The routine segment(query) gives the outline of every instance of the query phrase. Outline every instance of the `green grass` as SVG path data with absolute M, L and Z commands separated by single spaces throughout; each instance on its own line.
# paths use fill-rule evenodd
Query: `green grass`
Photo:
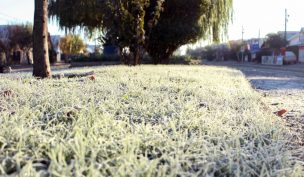
M 92 81 L 87 78 L 82 78 L 51 80 L 35 80 L 28 74 L 19 75 L 15 74 L 0 77 L 0 176 L 8 174 L 24 176 L 133 176 L 299 176 L 303 175 L 303 169 L 288 146 L 289 134 L 282 121 L 270 113 L 262 101 L 262 97 L 252 89 L 246 79 L 239 71 L 222 68 L 198 66 L 151 66 L 131 67 L 118 66 L 112 67 L 93 68 L 97 77 L 97 81 Z M 64 72 L 85 72 L 93 70 L 83 69 Z

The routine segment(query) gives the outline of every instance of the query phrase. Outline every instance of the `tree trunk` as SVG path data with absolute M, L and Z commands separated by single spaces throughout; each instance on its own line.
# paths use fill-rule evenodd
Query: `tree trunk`
M 153 59 L 153 64 L 156 65 L 160 64 L 161 58 L 162 57 L 158 56 L 156 58 L 156 55 Z
M 34 62 L 33 69 L 33 76 L 40 78 L 50 78 L 51 76 L 51 72 L 49 59 L 48 48 L 48 26 L 47 28 L 48 20 L 48 0 L 35 0 L 35 8 L 34 19 L 33 40 L 33 58 Z
M 4 73 L 4 68 L 6 61 L 5 63 L 6 57 L 5 52 L 0 52 L 0 73 Z
M 158 64 L 162 64 L 166 65 L 170 63 L 170 57 L 173 55 L 174 51 L 179 47 L 173 46 L 165 48 L 162 49 L 156 48 L 156 50 L 152 50 L 148 51 L 151 57 L 152 55 L 153 59 L 153 64 L 157 65 Z
M 162 57 L 162 62 L 161 60 L 162 64 L 166 64 L 166 65 L 170 64 L 170 58 L 173 54 L 175 50 L 176 51 L 178 48 L 178 46 L 172 46 L 168 47 L 166 51 Z
M 138 46 L 134 46 L 130 48 L 131 53 L 129 54 L 131 54 L 129 58 L 130 59 L 128 64 L 130 65 L 137 66 L 135 65 L 140 65 L 141 63 L 142 58 L 141 54 L 141 50 L 140 46 L 136 45 Z
M 170 56 L 166 56 L 162 58 L 161 64 L 168 65 L 170 62 Z
M 31 66 L 30 57 L 30 53 L 29 55 L 30 51 L 28 50 L 26 50 L 26 58 L 29 66 L 30 64 Z
M 141 60 L 140 57 L 140 50 L 138 46 L 135 48 L 134 55 L 134 66 L 139 65 L 140 65 L 141 62 L 139 61 Z

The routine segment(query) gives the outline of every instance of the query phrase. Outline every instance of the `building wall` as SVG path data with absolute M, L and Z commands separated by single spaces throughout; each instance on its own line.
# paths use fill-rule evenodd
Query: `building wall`
M 299 36 L 296 36 L 290 40 L 289 43 L 290 46 L 298 45 L 299 43 Z

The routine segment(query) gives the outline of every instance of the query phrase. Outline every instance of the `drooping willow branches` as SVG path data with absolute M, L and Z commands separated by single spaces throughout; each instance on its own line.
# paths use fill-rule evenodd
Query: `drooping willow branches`
M 144 48 L 153 58 L 155 63 L 167 63 L 170 55 L 179 47 L 185 44 L 195 42 L 200 39 L 206 39 L 211 36 L 214 41 L 219 41 L 222 35 L 227 32 L 227 28 L 232 16 L 232 4 L 233 0 L 72 0 L 50 0 L 50 16 L 57 20 L 60 26 L 66 29 L 73 29 L 80 27 L 90 31 L 97 29 L 102 29 L 106 34 L 107 41 L 115 44 L 121 47 L 129 47 L 134 57 L 134 64 L 140 63 L 140 56 L 137 56 L 140 48 Z

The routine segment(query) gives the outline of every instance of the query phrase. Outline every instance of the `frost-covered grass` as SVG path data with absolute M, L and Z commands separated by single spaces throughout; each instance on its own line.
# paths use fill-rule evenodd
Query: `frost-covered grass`
M 239 71 L 222 68 L 198 66 L 151 66 L 131 67 L 118 66 L 112 67 L 93 68 L 97 78 L 94 82 L 87 78 L 43 80 L 36 80 L 27 75 L 0 76 L 0 176 L 8 174 L 24 176 L 114 176 L 248 176 L 303 176 L 301 165 L 288 149 L 288 132 L 280 119 L 271 114 L 262 102 L 261 96 L 254 91 L 244 77 Z M 65 72 L 85 72 L 93 70 L 83 69 Z

